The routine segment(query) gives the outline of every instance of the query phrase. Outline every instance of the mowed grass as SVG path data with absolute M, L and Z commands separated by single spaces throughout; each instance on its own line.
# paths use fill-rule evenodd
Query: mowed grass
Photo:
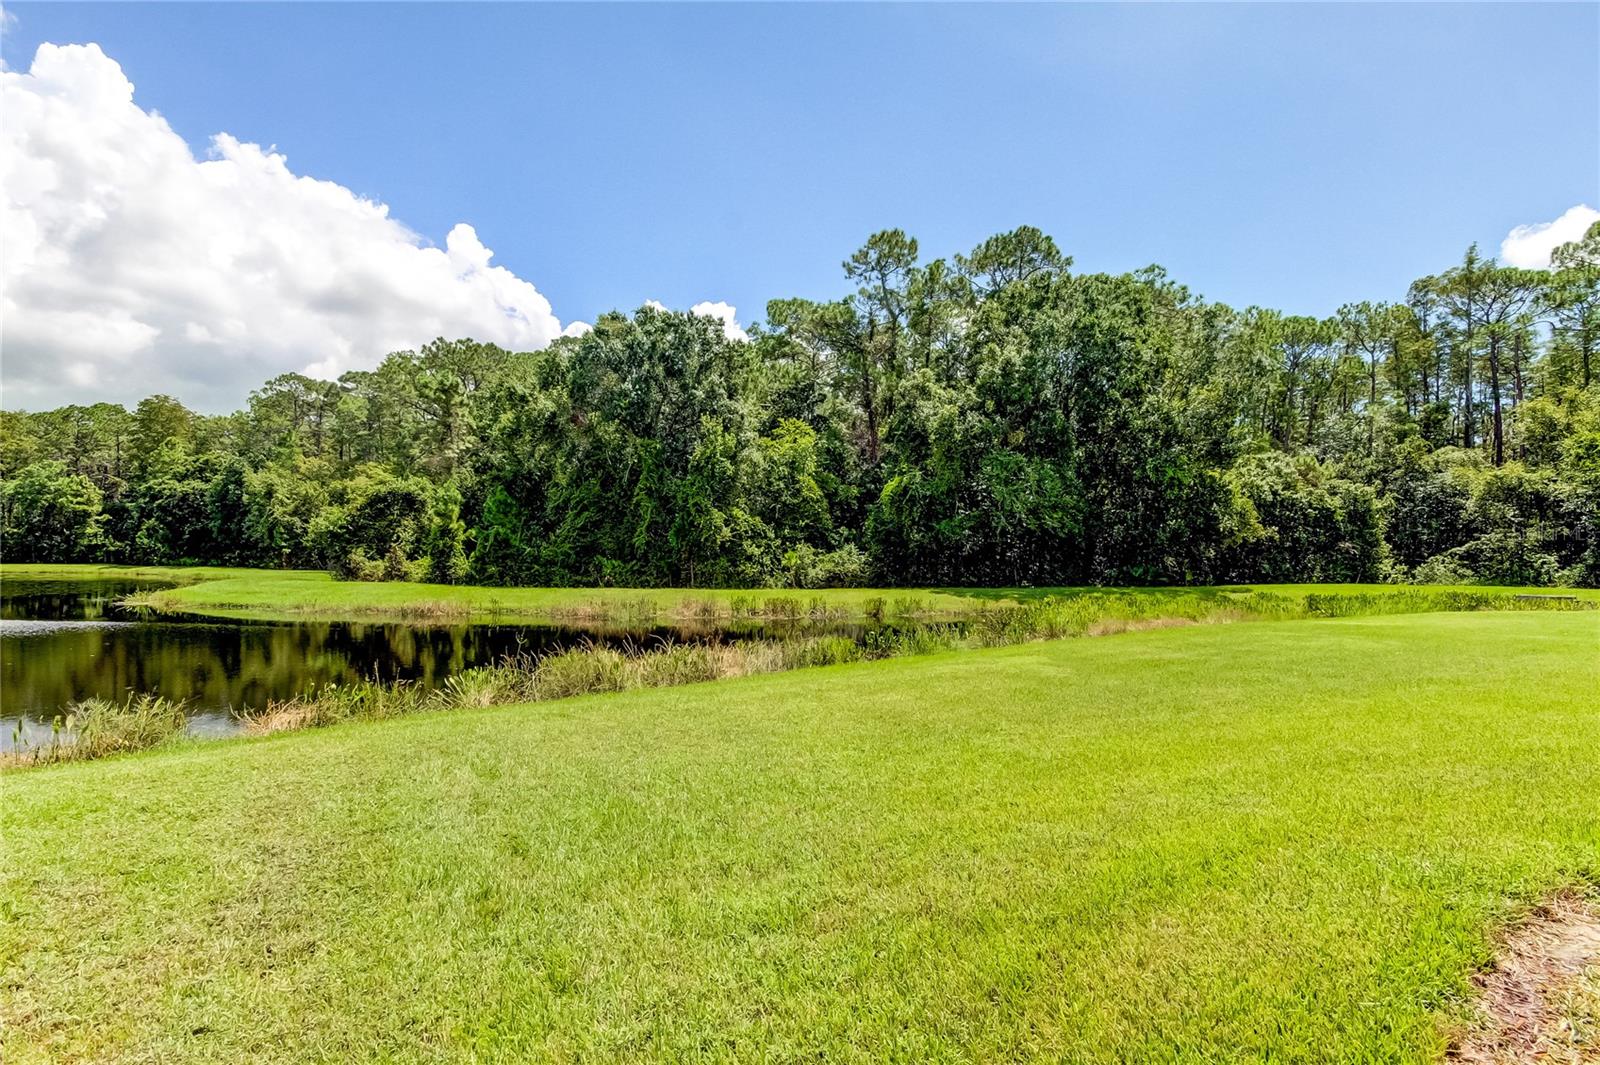
M 109 578 L 173 582 L 178 587 L 145 594 L 142 601 L 158 610 L 261 619 L 310 618 L 329 620 L 383 618 L 410 620 L 509 619 L 614 622 L 732 617 L 859 617 L 888 615 L 951 616 L 1066 596 L 1118 592 L 1096 587 L 861 589 L 718 589 L 493 587 L 397 582 L 338 581 L 322 571 L 233 569 L 217 567 L 161 567 L 0 564 L 0 580 Z M 1184 595 L 1199 592 L 1222 595 L 1260 591 L 1290 596 L 1376 594 L 1416 589 L 1412 586 L 1372 584 L 1239 585 L 1205 589 L 1175 587 L 1120 589 L 1131 593 Z M 1424 586 L 1429 589 L 1478 593 L 1560 595 L 1600 601 L 1600 590 L 1471 586 Z
M 7 1061 L 336 1061 L 713 1060 L 1428 1061 L 1436 1058 L 1501 925 L 1553 888 L 1600 877 L 1600 617 L 1592 612 L 1415 615 L 1187 628 L 835 667 L 711 684 L 370 723 L 15 773 L 4 778 L 3 1003 Z
M 886 610 L 900 610 L 949 615 L 974 610 L 986 600 L 1008 605 L 1019 601 L 1004 593 L 980 601 L 960 590 L 902 589 L 711 589 L 503 587 L 396 582 L 337 581 L 325 572 L 222 569 L 213 567 L 147 567 L 9 564 L 0 567 L 0 579 L 77 579 L 116 578 L 175 582 L 178 587 L 149 594 L 144 599 L 157 609 L 229 616 L 343 618 L 386 616 L 399 618 L 516 617 L 561 620 L 634 620 L 751 615 L 802 616 L 817 607 L 834 616 L 862 617 Z

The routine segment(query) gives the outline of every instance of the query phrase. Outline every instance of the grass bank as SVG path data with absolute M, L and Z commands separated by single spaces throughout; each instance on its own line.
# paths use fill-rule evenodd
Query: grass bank
M 265 570 L 243 567 L 191 566 L 158 566 L 95 564 L 0 563 L 0 580 L 84 580 L 103 579 L 160 581 L 183 585 L 220 580 L 270 577 L 282 581 L 332 580 L 326 572 L 307 570 Z
M 1492 595 L 1476 592 L 1391 588 L 1385 591 L 1287 596 L 1264 592 L 1096 592 L 1032 600 L 1016 606 L 988 607 L 955 623 L 923 622 L 868 633 L 864 643 L 842 635 L 801 635 L 728 644 L 657 641 L 613 647 L 591 642 L 553 654 L 509 656 L 497 663 L 456 672 L 439 688 L 375 680 L 331 686 L 246 712 L 245 731 L 258 735 L 341 723 L 647 688 L 667 687 L 846 663 L 1193 624 L 1387 615 L 1441 611 L 1588 611 L 1598 608 L 1594 602 L 1563 597 Z M 0 756 L 0 767 L 16 768 L 95 758 L 186 741 L 183 707 L 161 697 L 132 693 L 121 705 L 96 698 L 70 706 L 47 744 Z
M 509 588 L 394 582 L 337 582 L 321 571 L 281 571 L 195 567 L 146 567 L 0 564 L 0 579 L 138 579 L 173 582 L 178 587 L 139 594 L 137 603 L 159 611 L 263 619 L 368 620 L 376 619 L 457 621 L 475 618 L 563 622 L 646 622 L 736 619 L 907 617 L 948 617 L 1084 594 L 1201 595 L 1232 598 L 1258 591 L 1287 595 L 1367 595 L 1405 588 L 1391 585 L 1243 585 L 1208 588 L 1106 589 L 1102 588 L 750 589 Z M 1492 594 L 1567 595 L 1600 602 L 1600 589 L 1563 589 L 1462 586 L 1426 586 L 1426 590 Z
M 621 622 L 731 618 L 826 618 L 952 615 L 969 611 L 986 602 L 1014 605 L 1018 601 L 1005 594 L 980 600 L 957 591 L 922 589 L 751 589 L 516 588 L 398 582 L 335 581 L 328 573 L 313 571 L 225 570 L 217 568 L 0 565 L 0 580 L 112 577 L 176 582 L 179 587 L 139 594 L 136 603 L 160 611 L 261 618 L 448 620 L 486 618 Z
M 1501 925 L 1557 886 L 1599 877 L 1600 615 L 1588 611 L 1414 615 L 1153 630 L 1106 640 L 1057 641 L 375 723 L 56 767 L 7 779 L 0 954 L 8 1061 L 719 1059 L 1425 1062 L 1437 1060 Z

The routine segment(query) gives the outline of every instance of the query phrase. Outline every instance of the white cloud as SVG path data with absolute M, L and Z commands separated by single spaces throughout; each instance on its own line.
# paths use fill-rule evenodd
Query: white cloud
M 1560 245 L 1580 239 L 1590 226 L 1600 218 L 1600 212 L 1581 203 L 1569 209 L 1554 221 L 1518 226 L 1511 230 L 1501 244 L 1500 259 L 1508 265 L 1524 268 L 1547 268 L 1550 264 L 1552 252 Z
M 585 324 L 561 325 L 547 299 L 528 282 L 497 265 L 471 225 L 457 224 L 436 248 L 390 217 L 388 209 L 337 184 L 292 173 L 283 154 L 218 133 L 209 158 L 199 161 L 160 115 L 140 109 L 121 67 L 95 46 L 44 45 L 27 73 L 0 70 L 0 242 L 4 242 L 0 330 L 5 406 L 35 408 L 70 401 L 130 400 L 163 390 L 203 409 L 234 409 L 264 379 L 290 369 L 327 376 L 374 365 L 388 351 L 415 347 L 437 336 L 469 336 L 517 350 L 536 348 Z
M 702 301 L 688 308 L 690 314 L 721 320 L 725 337 L 730 340 L 745 341 L 750 338 L 738 322 L 735 307 L 724 301 Z M 670 309 L 657 299 L 647 299 L 642 306 L 665 312 Z
M 690 312 L 697 315 L 718 319 L 722 321 L 724 334 L 730 340 L 744 341 L 750 339 L 738 322 L 735 307 L 723 301 L 712 302 L 704 301 L 691 306 Z

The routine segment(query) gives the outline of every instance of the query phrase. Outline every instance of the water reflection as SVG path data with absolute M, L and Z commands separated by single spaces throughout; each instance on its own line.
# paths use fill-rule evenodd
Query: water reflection
M 191 732 L 216 735 L 237 729 L 233 714 L 327 686 L 361 679 L 404 680 L 435 687 L 453 673 L 515 654 L 543 654 L 587 641 L 617 644 L 689 639 L 725 641 L 820 630 L 807 622 L 638 628 L 484 624 L 428 625 L 383 623 L 257 622 L 144 616 L 117 606 L 120 596 L 159 585 L 121 580 L 57 582 L 6 580 L 0 594 L 0 750 L 49 739 L 51 721 L 72 701 L 92 697 L 120 700 L 130 693 L 152 693 L 187 701 L 192 711 Z M 825 629 L 863 639 L 868 627 L 858 624 L 834 624 Z

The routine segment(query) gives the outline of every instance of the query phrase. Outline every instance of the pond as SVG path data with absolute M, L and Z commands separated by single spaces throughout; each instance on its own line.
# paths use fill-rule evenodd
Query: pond
M 859 640 L 878 627 L 861 623 L 742 623 L 612 628 L 500 623 L 448 624 L 241 621 L 154 614 L 117 605 L 124 595 L 165 585 L 124 580 L 64 581 L 8 580 L 0 584 L 0 751 L 48 743 L 53 723 L 73 701 L 94 697 L 119 701 L 131 694 L 151 693 L 186 701 L 193 736 L 222 736 L 242 731 L 236 714 L 322 688 L 362 679 L 403 680 L 436 687 L 453 673 L 522 653 L 543 654 L 588 642 L 645 645 L 661 640 L 728 641 L 809 632 L 837 632 Z

